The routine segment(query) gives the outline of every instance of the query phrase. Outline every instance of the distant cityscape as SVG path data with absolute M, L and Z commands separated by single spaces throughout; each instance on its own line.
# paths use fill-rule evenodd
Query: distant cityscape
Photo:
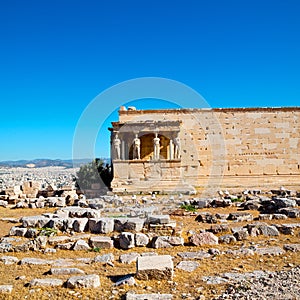
M 0 162 L 0 192 L 2 200 L 7 200 L 14 201 L 18 199 L 33 198 L 43 195 L 44 197 L 66 194 L 76 194 L 76 189 L 75 182 L 76 174 L 80 167 L 90 162 L 90 159 L 65 160 L 55 159 L 35 159 L 33 160 L 5 161 Z M 104 164 L 110 163 L 110 159 L 103 158 Z

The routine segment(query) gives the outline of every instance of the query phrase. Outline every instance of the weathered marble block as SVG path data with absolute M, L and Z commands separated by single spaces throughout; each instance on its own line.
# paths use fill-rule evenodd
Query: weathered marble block
M 139 280 L 143 280 L 154 279 L 158 280 L 167 279 L 171 280 L 173 278 L 174 268 L 172 257 L 169 255 L 159 255 L 155 256 L 151 256 L 139 257 L 137 259 L 137 271 L 136 275 Z

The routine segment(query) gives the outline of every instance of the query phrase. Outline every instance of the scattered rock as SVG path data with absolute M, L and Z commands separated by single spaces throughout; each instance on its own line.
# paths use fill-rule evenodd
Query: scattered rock
M 155 248 L 167 248 L 175 246 L 183 245 L 184 243 L 184 239 L 180 237 L 170 236 L 157 236 L 159 237 L 154 237 L 152 240 L 152 247 Z
M 195 259 L 200 260 L 206 258 L 210 258 L 211 256 L 210 254 L 204 251 L 201 251 L 201 250 L 197 252 L 179 252 L 177 255 L 184 259 Z
M 61 286 L 63 285 L 63 281 L 60 279 L 51 278 L 47 278 L 45 279 L 34 279 L 29 282 L 29 286 L 32 287 L 48 287 Z
M 247 248 L 239 248 L 241 249 L 233 250 L 228 250 L 224 253 L 230 255 L 231 255 L 235 257 L 244 256 L 253 256 L 254 254 L 254 250 Z
M 208 231 L 213 233 L 216 234 L 220 233 L 229 232 L 229 226 L 226 224 L 221 224 L 219 225 L 212 225 Z
M 246 228 L 238 228 L 236 229 L 232 228 L 233 234 L 237 241 L 240 241 L 247 240 L 249 236 L 249 234 Z
M 119 242 L 120 248 L 127 250 L 127 249 L 134 248 L 135 246 L 134 234 L 129 232 L 122 232 L 119 236 Z
M 285 252 L 282 248 L 275 246 L 274 247 L 262 248 L 257 248 L 255 249 L 255 253 L 256 253 L 260 255 L 275 255 L 275 256 L 284 254 Z
M 0 285 L 0 293 L 11 293 L 13 289 L 13 285 Z
M 53 262 L 54 261 L 50 260 L 35 258 L 24 258 L 22 259 L 21 259 L 19 263 L 21 264 L 19 265 L 49 265 L 53 263 Z
M 149 215 L 147 219 L 147 223 L 152 224 L 166 224 L 170 223 L 170 216 L 168 215 Z
M 50 274 L 55 275 L 66 275 L 81 274 L 85 274 L 84 271 L 81 270 L 77 268 L 51 268 L 50 270 Z
M 135 246 L 140 247 L 147 246 L 149 243 L 149 239 L 147 235 L 142 233 L 136 233 L 134 237 L 135 237 Z
M 94 258 L 93 262 L 96 263 L 110 263 L 114 261 L 114 255 L 110 253 L 109 254 L 99 255 Z
M 136 282 L 135 281 L 134 276 L 130 275 L 128 275 L 123 277 L 122 277 L 115 282 L 114 286 L 127 285 L 131 286 L 135 285 Z
M 129 264 L 133 262 L 136 262 L 137 258 L 141 255 L 140 254 L 132 252 L 133 253 L 125 254 L 120 255 L 119 259 L 121 263 Z
M 159 255 L 155 256 L 150 256 L 138 257 L 137 262 L 137 273 L 136 275 L 139 280 L 143 280 L 156 279 L 156 280 L 167 279 L 171 280 L 173 277 L 173 264 L 172 257 L 169 255 Z
M 217 245 L 218 243 L 218 237 L 213 234 L 214 233 L 209 232 L 205 232 L 203 233 L 195 234 L 190 237 L 189 240 L 191 244 L 195 246 L 210 245 Z
M 252 221 L 253 219 L 253 215 L 249 213 L 245 212 L 236 212 L 234 213 L 230 213 L 228 219 L 229 220 L 233 220 L 237 222 Z
M 216 216 L 211 213 L 207 212 L 201 212 L 203 213 L 199 213 L 195 219 L 196 221 L 206 223 L 217 223 L 217 220 Z
M 19 259 L 17 257 L 11 256 L 2 256 L 1 258 L 0 256 L 0 261 L 2 261 L 5 265 L 9 265 L 18 263 Z
M 294 208 L 283 208 L 278 210 L 278 212 L 281 214 L 285 214 L 287 217 L 292 218 L 299 218 L 300 216 L 300 209 Z
M 87 242 L 83 240 L 79 240 L 76 242 L 75 243 L 72 249 L 76 251 L 84 250 L 86 251 L 91 249 Z
M 267 236 L 278 236 L 279 234 L 279 232 L 275 226 L 273 226 L 265 224 L 261 224 L 259 225 L 258 226 L 258 227 L 262 235 Z
M 89 239 L 89 243 L 92 248 L 110 249 L 113 248 L 114 244 L 112 239 L 110 237 L 104 236 L 94 236 Z
M 80 276 L 74 276 L 69 278 L 66 283 L 66 287 L 69 288 L 73 289 L 76 288 L 96 288 L 100 286 L 100 278 L 98 275 L 94 274 L 90 275 Z
M 237 241 L 236 238 L 232 235 L 226 234 L 228 235 L 224 235 L 220 237 L 219 238 L 219 242 L 222 243 L 231 244 L 236 242 Z
M 176 268 L 189 272 L 193 272 L 195 270 L 199 267 L 199 263 L 192 261 L 181 261 L 176 267 Z

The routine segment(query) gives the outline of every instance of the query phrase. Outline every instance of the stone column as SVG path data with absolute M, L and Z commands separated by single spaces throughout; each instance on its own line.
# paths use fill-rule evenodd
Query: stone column
M 175 137 L 173 141 L 175 146 L 175 150 L 174 153 L 175 151 L 174 155 L 175 159 L 180 159 L 181 155 L 180 153 L 181 151 L 181 147 L 179 135 L 178 133 L 177 137 Z
M 156 132 L 155 134 L 155 138 L 153 139 L 154 147 L 154 160 L 158 160 L 160 157 L 160 138 L 158 138 L 158 134 Z
M 172 139 L 170 139 L 169 144 L 169 158 L 170 160 L 174 159 L 174 145 Z
M 141 143 L 139 137 L 138 139 L 138 134 L 135 134 L 135 137 L 133 141 L 133 159 L 140 159 L 140 149 Z
M 124 160 L 126 159 L 125 154 L 125 142 L 122 138 L 121 145 L 121 159 Z
M 115 135 L 113 142 L 114 148 L 114 159 L 120 160 L 121 158 L 121 151 L 120 147 L 121 145 L 121 141 L 118 136 L 118 131 Z

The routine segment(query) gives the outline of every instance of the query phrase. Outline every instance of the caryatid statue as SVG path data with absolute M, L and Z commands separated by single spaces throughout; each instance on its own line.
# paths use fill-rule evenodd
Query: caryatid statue
M 154 147 L 154 159 L 157 160 L 159 159 L 160 155 L 160 138 L 158 137 L 158 133 L 155 133 L 155 138 L 153 139 Z
M 116 133 L 113 143 L 114 145 L 115 155 L 115 159 L 121 159 L 120 153 L 120 149 L 121 141 L 118 136 L 118 133 Z
M 178 135 L 177 134 L 177 138 L 176 136 L 173 141 L 174 143 L 175 149 L 174 153 L 174 157 L 175 159 L 179 159 L 180 157 L 180 148 L 181 150 L 180 139 Z
M 141 143 L 139 137 L 138 139 L 138 134 L 136 134 L 134 139 L 133 142 L 133 158 L 136 159 L 140 159 L 140 147 Z

